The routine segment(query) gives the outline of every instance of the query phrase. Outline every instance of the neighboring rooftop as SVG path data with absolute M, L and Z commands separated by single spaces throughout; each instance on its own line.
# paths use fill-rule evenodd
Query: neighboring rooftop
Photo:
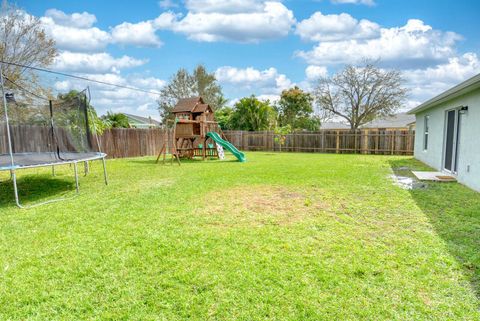
M 130 124 L 136 127 L 158 127 L 162 124 L 156 120 L 150 117 L 143 117 L 141 116 L 124 113 L 124 114 L 129 120 Z
M 322 122 L 321 125 L 321 129 L 329 130 L 344 129 L 349 129 L 352 127 L 349 125 L 344 123 L 338 122 Z
M 395 115 L 386 117 L 378 118 L 360 127 L 363 128 L 408 128 L 410 124 L 415 123 L 415 116 L 405 113 L 400 113 Z
M 476 75 L 442 93 L 425 102 L 414 108 L 407 113 L 414 114 L 430 108 L 434 106 L 457 97 L 476 89 L 480 88 L 480 74 Z

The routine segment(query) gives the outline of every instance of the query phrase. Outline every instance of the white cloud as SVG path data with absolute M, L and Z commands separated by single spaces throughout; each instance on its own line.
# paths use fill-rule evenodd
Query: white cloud
M 256 98 L 261 101 L 267 101 L 267 100 L 272 104 L 273 104 L 280 100 L 280 95 L 276 94 L 259 94 L 261 95 L 257 95 Z M 235 104 L 241 100 L 242 99 L 237 97 L 229 100 L 226 105 L 230 107 L 234 107 Z
M 64 50 L 83 52 L 96 52 L 104 50 L 110 44 L 131 45 L 145 47 L 161 47 L 162 42 L 156 33 L 159 30 L 169 30 L 186 35 L 189 39 L 208 42 L 227 41 L 249 43 L 278 38 L 288 35 L 296 21 L 292 11 L 287 9 L 280 1 L 240 0 L 187 0 L 185 4 L 188 11 L 184 17 L 181 13 L 165 12 L 159 15 L 156 19 L 137 22 L 124 22 L 113 27 L 108 31 L 102 30 L 94 26 L 97 19 L 94 15 L 86 12 L 69 14 L 56 9 L 49 9 L 41 19 L 46 31 L 56 42 L 59 49 Z M 165 7 L 173 7 L 177 4 L 172 1 L 160 1 L 159 5 Z
M 67 25 L 63 25 L 50 16 L 40 17 L 40 20 L 46 33 L 55 40 L 56 44 L 59 49 L 90 52 L 104 49 L 111 40 L 110 34 L 107 32 L 94 27 L 90 27 L 90 22 L 86 23 L 72 23 L 71 26 Z M 79 25 L 89 26 L 80 28 Z
M 240 88 L 256 94 L 278 95 L 282 90 L 290 88 L 294 85 L 290 79 L 285 75 L 280 73 L 273 67 L 262 71 L 251 67 L 242 69 L 229 66 L 224 66 L 217 69 L 215 73 L 216 78 L 222 85 L 231 86 L 238 90 Z
M 174 24 L 176 23 L 177 19 L 181 17 L 181 14 L 175 14 L 172 12 L 164 12 L 155 19 L 152 21 L 153 25 L 156 29 L 168 29 L 173 28 Z
M 264 1 L 256 0 L 186 0 L 185 5 L 188 10 L 194 12 L 219 13 L 231 14 L 232 13 L 244 13 L 259 12 L 262 10 Z
M 328 76 L 328 72 L 327 67 L 323 66 L 309 65 L 305 70 L 306 79 L 309 81 L 314 81 Z
M 158 92 L 165 84 L 165 81 L 154 77 L 136 74 L 123 75 L 119 72 L 125 69 L 137 67 L 146 64 L 147 60 L 139 59 L 126 55 L 115 57 L 105 51 L 106 46 L 113 43 L 146 46 L 157 46 L 161 44 L 160 40 L 155 34 L 156 30 L 169 27 L 176 18 L 175 14 L 168 12 L 162 14 L 157 19 L 134 23 L 125 22 L 113 28 L 108 32 L 95 27 L 96 17 L 88 12 L 67 14 L 59 10 L 49 9 L 40 20 L 45 30 L 56 42 L 59 52 L 51 67 L 54 70 L 70 73 L 90 79 L 113 84 L 135 87 L 150 91 L 153 93 L 141 93 L 127 89 L 76 79 L 58 76 L 42 79 L 45 83 L 51 85 L 53 93 L 63 93 L 73 89 L 82 90 L 88 86 L 91 88 L 92 102 L 99 114 L 104 114 L 110 110 L 116 112 L 126 112 L 143 116 L 151 116 L 158 119 L 157 103 L 158 95 L 152 92 Z M 131 42 L 127 38 L 131 36 Z
M 154 104 L 152 103 L 144 103 L 146 104 L 142 104 L 138 107 L 137 107 L 136 111 L 143 112 L 147 111 L 153 107 L 154 107 Z
M 305 80 L 300 83 L 301 87 L 308 90 L 314 87 L 316 79 L 327 74 L 326 66 L 348 63 L 356 64 L 364 58 L 375 60 L 379 59 L 380 65 L 386 68 L 393 67 L 402 71 L 406 86 L 409 90 L 409 98 L 403 110 L 407 110 L 480 72 L 480 61 L 475 53 L 467 53 L 459 56 L 456 49 L 456 44 L 462 38 L 457 33 L 436 30 L 419 19 L 410 19 L 403 27 L 381 28 L 372 22 L 371 28 L 362 28 L 373 32 L 362 32 L 361 23 L 349 15 L 323 15 L 317 12 L 309 18 L 299 23 L 296 32 L 304 39 L 319 42 L 311 51 L 298 51 L 296 55 L 303 58 L 310 64 L 305 70 Z
M 455 55 L 455 51 L 454 47 L 456 43 L 462 37 L 452 32 L 445 32 L 434 30 L 429 26 L 424 24 L 422 20 L 410 19 L 404 27 L 382 28 L 378 38 L 363 40 L 347 40 L 331 42 L 325 41 L 318 44 L 310 51 L 300 51 L 295 54 L 304 59 L 311 64 L 328 64 L 357 63 L 361 58 L 376 59 L 380 59 L 382 63 L 399 67 L 410 68 L 415 68 L 424 67 L 444 62 Z
M 260 71 L 252 67 L 249 67 L 244 69 L 240 69 L 233 67 L 229 66 L 225 66 L 217 69 L 215 75 L 218 81 L 232 83 L 236 84 L 253 83 L 267 79 L 272 79 L 277 73 L 276 69 L 272 68 L 262 71 Z
M 475 53 L 466 53 L 461 56 L 450 58 L 447 63 L 441 64 L 436 66 L 423 69 L 413 69 L 405 70 L 403 73 L 407 86 L 410 90 L 410 101 L 409 106 L 414 107 L 419 103 L 427 100 L 471 77 L 480 72 L 480 61 L 478 57 Z
M 49 9 L 40 19 L 47 34 L 55 40 L 58 48 L 64 50 L 82 52 L 96 52 L 104 50 L 106 46 L 112 43 L 123 45 L 132 45 L 142 47 L 159 47 L 163 44 L 156 34 L 156 30 L 163 29 L 172 27 L 178 16 L 170 12 L 163 13 L 154 20 L 141 21 L 136 23 L 124 22 L 111 28 L 110 32 L 98 28 L 93 26 L 96 21 L 96 17 L 88 12 L 68 14 L 56 9 Z
M 288 35 L 295 21 L 292 11 L 287 9 L 281 2 L 269 2 L 247 1 L 247 6 L 250 11 L 246 12 L 245 9 L 239 10 L 236 6 L 234 12 L 227 10 L 230 6 L 225 6 L 224 2 L 211 0 L 202 0 L 198 2 L 191 1 L 186 4 L 193 10 L 188 12 L 184 18 L 175 22 L 172 28 L 173 31 L 186 34 L 188 38 L 198 41 L 212 42 L 219 41 L 232 41 L 245 43 L 258 42 L 264 40 L 279 38 Z M 202 3 L 210 3 L 214 6 L 208 8 L 198 5 Z M 234 0 L 225 2 L 228 4 L 236 2 Z
M 375 1 L 373 0 L 331 0 L 332 3 L 337 4 L 360 4 L 369 6 L 373 6 L 375 5 Z
M 127 90 L 121 90 L 111 91 L 96 92 L 97 96 L 92 98 L 92 105 L 95 107 L 99 114 L 106 114 L 108 111 L 128 113 L 145 117 L 152 116 L 152 118 L 159 119 L 159 114 L 157 108 L 157 97 L 154 95 L 138 95 L 138 93 Z
M 463 81 L 477 73 L 480 72 L 480 63 L 477 54 L 469 52 L 462 55 L 462 56 L 450 58 L 448 63 L 435 66 L 424 69 L 410 70 L 405 71 L 405 76 L 411 81 L 415 83 L 422 82 L 427 82 L 429 83 L 436 80 L 440 80 L 445 83 L 454 84 Z
M 141 47 L 159 47 L 163 44 L 159 37 L 156 35 L 156 31 L 164 29 L 173 29 L 177 21 L 177 19 L 181 17 L 181 14 L 176 14 L 169 11 L 161 14 L 156 18 L 152 20 L 141 21 L 136 23 L 124 22 L 116 26 L 111 29 L 112 41 L 114 43 L 126 45 L 133 45 Z
M 305 72 L 305 77 L 303 81 L 299 82 L 298 86 L 304 90 L 309 92 L 313 91 L 317 83 L 320 78 L 328 77 L 328 70 L 326 66 L 310 65 L 306 67 Z
M 88 28 L 92 27 L 95 22 L 97 21 L 96 16 L 87 12 L 79 13 L 67 14 L 62 11 L 55 9 L 48 9 L 45 13 L 45 17 L 51 18 L 55 23 L 61 25 L 70 27 L 83 28 Z
M 349 39 L 366 39 L 378 37 L 380 33 L 380 26 L 377 24 L 368 20 L 363 19 L 359 21 L 350 15 L 345 13 L 325 15 L 320 12 L 316 12 L 309 18 L 301 21 L 297 25 L 295 33 L 299 35 L 303 40 L 314 41 L 335 41 Z
M 236 103 L 240 101 L 240 98 L 232 98 L 234 99 L 229 99 L 226 104 L 226 106 L 231 107 L 233 107 Z
M 258 99 L 262 101 L 270 101 L 270 103 L 275 103 L 280 100 L 280 95 L 272 95 L 265 94 L 257 96 Z
M 133 23 L 125 22 L 112 28 L 111 32 L 113 41 L 118 44 L 123 44 L 140 46 L 147 47 L 158 47 L 163 44 L 155 33 L 156 29 L 152 21 L 143 21 L 138 23 Z
M 135 81 L 135 85 L 142 88 L 147 88 L 152 89 L 157 91 L 166 85 L 166 81 L 153 77 L 145 77 L 143 78 L 137 78 Z
M 67 51 L 63 51 L 55 58 L 53 66 L 55 70 L 63 71 L 76 72 L 101 73 L 110 72 L 117 72 L 120 70 L 118 69 L 136 67 L 144 64 L 148 61 L 133 58 L 125 55 L 119 58 L 115 58 L 108 53 L 95 53 L 91 54 L 81 53 L 76 53 Z
M 151 116 L 157 120 L 159 117 L 156 101 L 159 95 L 147 93 L 141 93 L 127 89 L 114 87 L 102 84 L 94 83 L 77 79 L 64 79 L 58 80 L 55 84 L 55 89 L 61 92 L 65 92 L 72 89 L 83 90 L 86 86 L 90 86 L 91 98 L 91 103 L 96 109 L 98 114 L 104 114 L 108 111 L 129 113 L 146 117 Z M 139 75 L 133 75 L 123 76 L 114 73 L 98 74 L 94 74 L 78 73 L 77 75 L 90 79 L 98 80 L 120 85 L 125 85 L 152 91 L 157 92 L 165 84 L 164 80 L 149 76 Z
M 290 79 L 285 75 L 284 74 L 280 74 L 275 78 L 275 82 L 276 86 L 275 89 L 281 91 L 289 88 L 293 86 L 294 85 Z
M 78 75 L 86 78 L 111 84 L 122 85 L 127 85 L 127 82 L 125 78 L 119 74 L 113 73 L 95 74 L 81 73 L 83 74 L 78 74 Z M 112 88 L 111 86 L 102 84 L 95 84 L 96 87 L 111 90 Z
M 66 92 L 72 89 L 71 84 L 72 83 L 67 80 L 61 80 L 63 81 L 58 81 L 54 83 L 54 89 L 60 92 Z

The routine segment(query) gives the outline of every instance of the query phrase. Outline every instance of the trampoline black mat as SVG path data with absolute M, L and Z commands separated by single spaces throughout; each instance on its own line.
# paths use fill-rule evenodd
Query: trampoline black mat
M 13 154 L 14 166 L 11 165 L 11 159 L 9 154 L 0 154 L 0 170 L 8 170 L 22 168 L 37 167 L 71 163 L 105 158 L 106 154 L 94 152 L 83 153 L 67 152 L 63 152 L 59 154 L 52 152 L 43 152 L 41 153 L 17 153 Z

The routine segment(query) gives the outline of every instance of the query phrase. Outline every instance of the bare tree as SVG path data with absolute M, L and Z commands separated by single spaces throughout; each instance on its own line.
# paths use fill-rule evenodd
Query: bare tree
M 2 61 L 35 67 L 44 67 L 50 65 L 57 54 L 54 40 L 49 38 L 46 34 L 39 19 L 28 14 L 24 11 L 4 0 L 1 5 L 0 20 L 0 58 Z M 31 80 L 32 76 L 27 69 L 28 68 L 13 65 L 3 64 L 3 74 L 10 80 L 16 83 L 21 83 L 27 79 Z
M 392 115 L 401 107 L 406 97 L 407 91 L 402 85 L 403 80 L 399 71 L 393 70 L 383 70 L 377 67 L 372 63 L 367 62 L 361 66 L 355 66 L 349 65 L 332 77 L 321 79 L 314 91 L 315 101 L 321 111 L 334 117 L 342 118 L 348 122 L 352 129 L 357 129 L 362 125 L 378 117 Z

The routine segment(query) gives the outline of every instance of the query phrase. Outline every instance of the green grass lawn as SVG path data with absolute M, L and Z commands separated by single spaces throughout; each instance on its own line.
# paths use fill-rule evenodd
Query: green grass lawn
M 480 272 L 480 195 L 457 183 L 430 183 L 427 189 L 408 191 L 395 186 L 388 177 L 392 167 L 425 168 L 411 158 L 353 155 L 247 153 L 248 163 L 229 161 L 183 162 L 182 166 L 156 165 L 152 157 L 108 161 L 110 186 L 103 186 L 101 164 L 93 163 L 91 175 L 81 178 L 81 194 L 71 200 L 28 210 L 19 210 L 14 205 L 12 187 L 5 172 L 0 175 L 0 320 L 78 320 L 82 319 L 159 320 L 204 319 L 234 320 L 479 320 Z M 65 165 L 55 179 L 50 176 L 50 168 L 20 172 L 21 199 L 29 203 L 74 193 L 72 169 Z

